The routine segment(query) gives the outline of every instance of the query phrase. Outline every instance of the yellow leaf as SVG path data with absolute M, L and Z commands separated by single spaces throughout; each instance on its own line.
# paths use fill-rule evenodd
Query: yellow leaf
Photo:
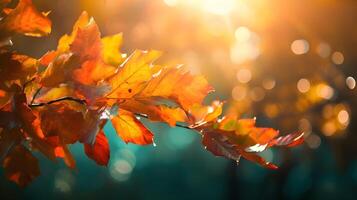
M 113 98 L 129 98 L 140 92 L 148 81 L 152 78 L 151 69 L 150 69 L 152 62 L 156 60 L 160 55 L 160 53 L 156 51 L 152 51 L 146 52 L 137 50 L 129 57 L 127 59 L 120 67 L 118 72 L 114 76 L 109 79 L 109 82 L 112 87 L 112 91 L 106 97 Z
M 102 55 L 103 61 L 107 64 L 114 66 L 119 66 L 121 62 L 122 63 L 124 58 L 120 52 L 121 51 L 119 51 L 123 41 L 122 33 L 121 33 L 110 36 L 109 36 L 102 38 L 102 47 L 103 47 L 102 51 Z

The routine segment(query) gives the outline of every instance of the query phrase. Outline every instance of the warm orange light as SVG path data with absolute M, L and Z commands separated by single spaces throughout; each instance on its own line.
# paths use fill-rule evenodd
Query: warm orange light
M 335 52 L 333 53 L 331 58 L 334 64 L 339 65 L 343 64 L 344 60 L 344 55 L 340 52 Z
M 295 40 L 291 45 L 291 50 L 292 50 L 294 54 L 298 55 L 305 54 L 309 51 L 309 44 L 306 40 L 300 39 L 299 40 Z
M 238 81 L 242 83 L 247 83 L 251 80 L 252 76 L 251 71 L 248 69 L 242 69 L 238 71 L 237 76 Z
M 299 92 L 304 93 L 308 92 L 310 90 L 311 84 L 310 86 L 310 81 L 306 79 L 300 79 L 297 84 L 297 89 L 298 87 Z
M 347 77 L 346 80 L 346 84 L 349 89 L 353 90 L 356 86 L 356 80 L 352 77 Z

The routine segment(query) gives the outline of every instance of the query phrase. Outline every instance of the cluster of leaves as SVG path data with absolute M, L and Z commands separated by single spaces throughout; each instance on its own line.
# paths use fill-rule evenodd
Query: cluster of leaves
M 108 165 L 110 154 L 108 141 L 103 130 L 104 125 L 110 120 L 122 140 L 140 145 L 153 144 L 153 134 L 136 116 L 145 117 L 152 121 L 163 122 L 171 126 L 179 126 L 191 129 L 202 135 L 204 147 L 215 155 L 222 156 L 238 161 L 242 157 L 272 169 L 278 168 L 256 154 L 272 146 L 295 146 L 303 141 L 302 133 L 296 133 L 277 138 L 279 132 L 271 128 L 256 128 L 254 119 L 239 119 L 234 116 L 221 117 L 223 102 L 215 101 L 209 106 L 202 105 L 202 101 L 213 89 L 207 82 L 203 76 L 190 74 L 183 66 L 164 66 L 153 63 L 161 54 L 157 51 L 135 51 L 127 57 L 119 51 L 122 41 L 122 35 L 118 34 L 102 38 L 97 23 L 84 11 L 75 24 L 72 33 L 61 37 L 56 50 L 50 51 L 37 60 L 10 50 L 11 42 L 10 37 L 14 34 L 39 37 L 47 35 L 51 32 L 51 22 L 45 13 L 38 12 L 30 0 L 20 0 L 14 10 L 6 7 L 10 0 L 0 0 L 1 17 L 0 24 L 0 104 L 0 161 L 5 171 L 5 176 L 21 186 L 25 186 L 40 174 L 38 160 L 30 153 L 37 150 L 52 160 L 63 159 L 68 167 L 75 168 L 75 161 L 67 146 L 77 142 L 83 143 L 86 155 L 100 165 Z

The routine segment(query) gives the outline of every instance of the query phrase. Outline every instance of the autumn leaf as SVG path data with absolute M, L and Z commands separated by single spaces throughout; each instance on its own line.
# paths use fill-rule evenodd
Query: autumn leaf
M 156 105 L 157 102 L 151 99 L 142 99 L 140 100 L 128 100 L 121 103 L 120 102 L 120 107 L 129 111 L 136 113 L 140 113 L 146 115 L 151 121 L 160 122 L 165 122 L 171 126 L 175 126 L 177 122 L 187 122 L 188 120 L 186 114 L 181 108 L 177 107 L 171 107 L 164 105 Z
M 0 160 L 1 162 L 12 149 L 15 146 L 21 142 L 22 136 L 21 132 L 17 129 L 12 129 L 10 130 L 4 129 L 0 132 Z M 1 127 L 3 128 L 3 126 Z
M 88 13 L 84 11 L 85 12 L 82 12 L 80 16 L 75 23 L 75 24 L 73 27 L 72 33 L 69 35 L 67 35 L 67 34 L 61 37 L 58 43 L 57 49 L 58 53 L 61 53 L 68 52 L 73 41 L 76 36 L 79 29 L 84 27 L 87 26 L 92 18 L 89 17 Z
M 303 142 L 303 132 L 296 132 L 285 136 L 277 137 L 279 132 L 271 128 L 260 128 L 255 126 L 255 119 L 238 119 L 234 116 L 228 116 L 228 117 L 196 127 L 194 128 L 202 133 L 203 139 L 202 143 L 206 148 L 208 150 L 217 156 L 223 156 L 234 160 L 238 162 L 241 157 L 256 163 L 264 167 L 271 169 L 277 169 L 277 166 L 265 160 L 260 156 L 256 154 L 274 146 L 282 146 L 291 147 L 299 145 Z
M 4 86 L 1 87 L 1 85 L 5 85 L 6 82 L 11 81 L 18 80 L 24 83 L 28 78 L 29 77 L 33 75 L 37 72 L 37 69 L 38 63 L 36 59 L 29 57 L 25 55 L 15 54 L 17 53 L 3 52 L 5 53 L 0 53 L 0 79 L 3 81 L 0 83 L 0 88 L 4 88 Z
M 49 64 L 45 71 L 41 76 L 41 80 L 40 82 L 42 86 L 47 87 L 55 87 L 62 83 L 64 83 L 72 80 L 71 77 L 71 73 L 72 73 L 74 69 L 78 67 L 79 63 L 78 57 L 77 57 L 72 54 L 61 54 L 61 55 L 54 57 L 54 58 Z
M 59 136 L 64 144 L 72 144 L 78 141 L 86 143 L 92 143 L 94 140 L 96 135 L 99 130 L 100 120 L 97 112 L 92 110 L 87 110 L 82 104 L 82 106 L 77 103 L 77 107 L 72 107 L 71 104 L 63 103 L 54 104 L 41 108 L 37 109 L 41 120 L 41 128 L 44 133 L 46 137 L 55 136 Z
M 144 145 L 151 144 L 153 141 L 153 135 L 150 130 L 149 130 L 130 112 L 126 111 L 122 109 L 119 109 L 118 115 L 113 117 L 111 121 L 117 133 L 122 139 L 124 142 L 128 143 L 130 142 L 135 144 Z
M 87 156 L 95 161 L 98 165 L 102 165 L 107 166 L 108 162 L 109 162 L 110 154 L 108 139 L 106 137 L 103 131 L 101 130 L 97 135 L 94 144 L 84 144 L 84 146 L 85 152 Z
M 207 94 L 213 91 L 213 88 L 208 84 L 206 80 L 203 76 L 191 75 L 186 69 L 181 66 L 176 67 L 164 67 L 155 74 L 154 78 L 148 83 L 138 96 L 143 97 L 160 97 L 169 99 L 179 104 L 184 110 L 188 111 L 193 106 L 197 104 L 202 104 L 203 99 L 207 96 Z
M 39 37 L 47 35 L 51 32 L 51 22 L 44 13 L 40 13 L 34 6 L 31 0 L 20 0 L 15 9 L 11 10 L 5 17 L 4 19 L 0 21 L 0 30 L 5 31 L 2 34 L 5 34 L 5 32 L 9 35 L 13 33 L 18 33 L 23 34 L 29 36 Z
M 102 56 L 104 63 L 114 66 L 119 66 L 124 60 L 125 55 L 121 54 L 119 50 L 123 42 L 123 37 L 121 33 L 105 37 L 101 39 L 102 45 Z
M 40 175 L 40 171 L 38 161 L 30 152 L 30 151 L 23 146 L 21 145 L 17 145 L 17 146 L 13 148 L 9 154 L 7 155 L 2 164 L 5 170 L 5 176 L 10 180 L 18 184 L 18 185 L 23 187 L 27 185 L 35 178 Z
M 152 78 L 151 67 L 152 63 L 160 56 L 160 53 L 156 51 L 142 52 L 144 51 L 135 51 L 132 55 L 128 57 L 120 67 L 118 72 L 108 80 L 112 88 L 111 92 L 106 96 L 109 98 L 115 98 L 119 99 L 130 98 L 137 94 L 141 92 L 141 91 L 145 86 L 148 81 Z
M 207 123 L 215 120 L 222 114 L 223 104 L 224 103 L 219 101 L 215 100 L 217 101 L 213 101 L 210 106 L 200 105 L 202 104 L 196 104 L 190 107 L 189 113 L 193 121 L 192 123 L 195 124 Z

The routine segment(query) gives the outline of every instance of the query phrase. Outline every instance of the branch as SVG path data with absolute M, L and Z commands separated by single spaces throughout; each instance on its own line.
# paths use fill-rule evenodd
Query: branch
M 30 103 L 32 105 L 34 102 L 37 96 L 40 92 L 42 89 L 42 87 L 40 87 L 35 93 Z
M 190 126 L 188 126 L 176 123 L 175 126 L 180 128 L 189 129 L 187 130 L 192 130 L 194 129 Z M 148 119 L 149 119 L 147 115 L 138 113 L 134 113 L 136 116 L 141 117 Z
M 31 108 L 39 107 L 53 104 L 58 102 L 65 101 L 71 101 L 76 102 L 80 104 L 86 105 L 86 101 L 81 99 L 79 99 L 72 97 L 62 97 L 60 98 L 46 102 L 44 102 L 36 104 L 31 104 L 27 105 Z M 187 130 L 192 130 L 195 128 L 192 126 L 188 126 L 176 123 L 175 126 L 180 128 L 189 129 Z M 149 119 L 147 115 L 139 113 L 134 113 L 136 116 L 141 117 L 148 119 Z M 37 94 L 41 88 L 36 92 Z M 35 93 L 35 95 L 34 98 L 36 95 Z
M 60 98 L 46 102 L 35 104 L 29 104 L 28 106 L 32 108 L 35 107 L 39 107 L 53 104 L 58 102 L 65 101 L 70 101 L 77 102 L 77 103 L 85 105 L 86 103 L 86 101 L 81 99 L 79 99 L 72 97 L 62 97 Z

